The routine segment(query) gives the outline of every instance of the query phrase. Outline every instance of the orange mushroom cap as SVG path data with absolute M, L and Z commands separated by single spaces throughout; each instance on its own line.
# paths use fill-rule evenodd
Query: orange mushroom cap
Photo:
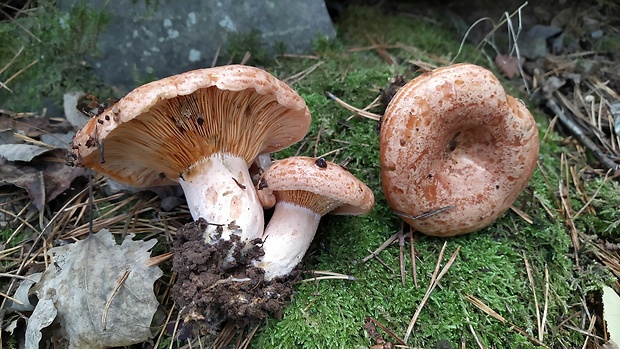
M 259 182 L 259 198 L 266 207 L 273 206 L 276 201 L 285 201 L 308 208 L 321 215 L 329 213 L 339 215 L 358 215 L 365 214 L 371 211 L 374 204 L 374 196 L 371 190 L 351 173 L 339 165 L 321 158 L 315 158 L 299 156 L 276 161 L 264 174 Z
M 411 81 L 399 90 L 386 109 L 380 135 L 380 158 L 383 191 L 391 208 L 415 229 L 429 235 L 450 236 L 471 232 L 487 226 L 508 209 L 527 184 L 535 168 L 539 149 L 538 132 L 535 120 L 523 103 L 506 94 L 498 79 L 488 70 L 472 64 L 457 64 L 428 72 Z M 417 220 L 411 218 L 451 205 L 449 210 Z
M 88 122 L 76 135 L 73 141 L 73 162 L 77 165 L 90 167 L 115 179 L 136 186 L 151 186 L 168 184 L 178 181 L 178 177 L 192 165 L 204 158 L 219 152 L 241 157 L 249 164 L 260 153 L 274 152 L 298 141 L 304 137 L 310 125 L 310 113 L 303 99 L 291 88 L 262 69 L 238 64 L 191 71 L 152 82 L 136 88 L 112 106 Z

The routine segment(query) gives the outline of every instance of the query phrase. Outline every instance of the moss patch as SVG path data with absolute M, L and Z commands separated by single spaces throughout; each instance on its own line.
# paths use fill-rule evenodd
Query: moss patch
M 402 337 L 428 285 L 442 245 L 447 241 L 447 249 L 443 264 L 454 250 L 460 245 L 458 258 L 431 296 L 421 313 L 408 344 L 412 346 L 431 347 L 445 340 L 457 348 L 464 339 L 468 347 L 476 347 L 470 325 L 484 346 L 502 348 L 524 348 L 533 346 L 527 338 L 472 306 L 464 296 L 471 294 L 531 335 L 537 337 L 536 308 L 524 261 L 524 255 L 531 265 L 535 288 L 541 309 L 544 301 L 545 267 L 549 276 L 548 324 L 544 342 L 551 347 L 580 347 L 585 339 L 580 333 L 558 325 L 580 309 L 572 307 L 590 291 L 598 289 L 610 276 L 587 252 L 587 244 L 578 255 L 581 267 L 575 266 L 575 256 L 565 220 L 560 213 L 559 183 L 567 175 L 561 166 L 561 155 L 567 153 L 568 163 L 583 180 L 582 191 L 590 197 L 601 188 L 590 205 L 595 212 L 585 211 L 575 221 L 576 227 L 586 236 L 616 238 L 620 223 L 620 188 L 618 183 L 589 175 L 581 158 L 570 155 L 574 152 L 571 144 L 552 132 L 541 142 L 540 169 L 536 171 L 528 187 L 514 205 L 533 219 L 532 225 L 510 210 L 492 226 L 479 232 L 446 240 L 423 236 L 416 236 L 418 288 L 413 285 L 408 241 L 405 246 L 407 278 L 404 287 L 400 282 L 398 245 L 393 245 L 381 252 L 380 257 L 394 272 L 373 260 L 362 264 L 362 259 L 401 227 L 401 221 L 391 213 L 381 192 L 377 122 L 358 118 L 348 119 L 351 114 L 324 95 L 327 91 L 360 108 L 372 102 L 391 77 L 398 73 L 413 79 L 418 69 L 411 61 L 421 61 L 433 64 L 451 61 L 460 46 L 450 29 L 409 18 L 383 15 L 375 8 L 351 8 L 338 23 L 338 38 L 330 42 L 319 39 L 314 46 L 318 59 L 298 58 L 281 58 L 268 69 L 282 79 L 318 64 L 318 68 L 292 86 L 305 98 L 313 116 L 313 123 L 305 141 L 277 154 L 277 159 L 296 154 L 311 156 L 327 154 L 330 161 L 347 161 L 349 170 L 370 186 L 376 195 L 376 206 L 371 214 L 361 217 L 324 217 L 315 242 L 303 266 L 305 270 L 327 270 L 355 276 L 357 281 L 330 280 L 297 284 L 293 302 L 286 307 L 282 321 L 270 319 L 268 325 L 260 328 L 253 341 L 255 348 L 367 348 L 375 344 L 362 328 L 365 317 L 371 316 Z M 51 7 L 42 8 L 31 16 L 17 21 L 42 40 L 42 44 L 12 23 L 0 22 L 0 61 L 6 62 L 24 45 L 23 53 L 2 75 L 3 81 L 35 60 L 40 60 L 9 84 L 13 94 L 0 93 L 0 105 L 16 111 L 36 110 L 46 97 L 59 104 L 63 93 L 75 88 L 93 92 L 101 99 L 118 97 L 99 83 L 81 62 L 82 56 L 91 52 L 96 34 L 105 22 L 105 16 L 82 7 L 63 17 Z M 389 64 L 371 47 L 372 41 L 388 45 L 387 51 L 399 64 L 398 69 Z M 588 202 L 570 185 L 570 203 L 575 213 Z M 466 47 L 457 60 L 486 64 L 472 48 Z M 537 115 L 541 137 L 549 125 L 545 116 Z M 234 52 L 245 53 L 254 44 L 240 41 Z M 386 340 L 392 339 L 380 330 Z
M 0 76 L 0 81 L 4 82 L 12 92 L 2 89 L 0 96 L 0 104 L 5 109 L 16 111 L 39 111 L 44 106 L 62 107 L 62 95 L 68 91 L 83 90 L 98 96 L 119 97 L 113 95 L 111 89 L 103 86 L 100 80 L 96 78 L 84 60 L 88 56 L 96 55 L 97 37 L 107 23 L 107 14 L 89 9 L 84 1 L 75 5 L 69 13 L 61 13 L 52 0 L 38 1 L 38 6 L 26 15 L 10 21 L 0 21 L 0 63 L 9 65 Z M 14 57 L 13 63 L 9 64 Z M 14 79 L 8 80 L 15 75 Z
M 391 272 L 373 260 L 363 263 L 362 259 L 401 227 L 401 223 L 388 209 L 380 187 L 377 122 L 360 119 L 345 120 L 352 114 L 324 96 L 327 91 L 358 107 L 367 106 L 395 73 L 404 73 L 411 79 L 416 68 L 407 62 L 413 60 L 435 62 L 439 59 L 451 60 L 460 45 L 449 31 L 406 18 L 381 16 L 373 9 L 357 8 L 347 14 L 338 26 L 339 38 L 331 43 L 317 43 L 317 54 L 322 65 L 294 86 L 306 100 L 314 118 L 311 131 L 303 145 L 280 153 L 279 158 L 299 153 L 305 155 L 320 155 L 340 149 L 327 157 L 333 161 L 349 160 L 348 168 L 374 190 L 377 200 L 375 211 L 364 217 L 324 217 L 311 255 L 306 258 L 304 269 L 328 270 L 355 276 L 358 281 L 323 281 L 300 284 L 294 302 L 286 308 L 284 318 L 261 329 L 254 341 L 256 347 L 291 348 L 344 348 L 367 347 L 375 344 L 362 329 L 365 316 L 371 316 L 402 337 L 416 308 L 424 295 L 444 240 L 420 235 L 416 241 L 418 288 L 413 285 L 408 242 L 405 246 L 407 280 L 404 286 L 400 282 L 398 245 L 391 245 L 379 255 L 396 273 Z M 553 329 L 577 310 L 571 307 L 589 290 L 598 287 L 609 275 L 585 255 L 581 256 L 581 269 L 576 269 L 569 233 L 556 205 L 561 153 L 569 153 L 569 148 L 560 144 L 561 138 L 554 134 L 547 137 L 541 149 L 540 162 L 547 177 L 537 170 L 529 186 L 514 205 L 532 217 L 534 224 L 529 224 L 513 212 L 506 213 L 494 225 L 476 233 L 449 239 L 443 265 L 457 246 L 461 246 L 459 257 L 430 297 L 415 326 L 408 344 L 412 346 L 431 347 L 445 339 L 457 348 L 464 339 L 468 346 L 476 346 L 470 325 L 485 346 L 511 348 L 533 347 L 527 338 L 472 306 L 464 295 L 471 294 L 534 337 L 538 336 L 533 293 L 526 272 L 524 255 L 530 263 L 541 314 L 544 301 L 544 273 L 548 269 L 550 286 L 547 321 Z M 599 193 L 600 202 L 591 202 L 599 215 L 582 215 L 576 221 L 578 226 L 593 234 L 601 232 L 618 220 L 617 209 L 605 208 L 614 193 L 618 193 L 618 185 L 607 182 Z M 560 326 L 554 333 L 546 333 L 544 342 L 550 346 L 583 344 L 583 335 Z M 360 48 L 370 46 L 369 37 L 391 46 L 401 46 L 387 50 L 401 64 L 397 72 L 373 50 Z M 284 77 L 315 64 L 313 60 L 285 60 L 275 69 L 278 75 Z M 481 64 L 477 54 L 467 47 L 459 59 Z M 587 180 L 585 191 L 591 195 L 601 182 Z M 549 123 L 544 116 L 537 115 L 542 135 Z M 575 200 L 573 206 L 576 212 L 585 203 Z M 550 216 L 543 204 L 552 211 Z

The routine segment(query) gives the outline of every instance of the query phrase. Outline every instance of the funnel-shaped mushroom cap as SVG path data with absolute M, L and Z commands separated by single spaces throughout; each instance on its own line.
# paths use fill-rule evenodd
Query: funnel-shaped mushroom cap
M 430 235 L 449 236 L 471 232 L 487 226 L 508 209 L 527 184 L 536 166 L 539 144 L 536 122 L 523 103 L 506 94 L 501 84 L 489 70 L 470 64 L 457 64 L 426 73 L 409 82 L 398 91 L 386 109 L 380 134 L 382 184 L 384 193 L 391 208 L 417 230 Z M 410 218 L 451 205 L 452 209 L 418 220 Z
M 191 71 L 149 83 L 135 89 L 102 113 L 89 121 L 76 135 L 73 141 L 73 160 L 75 164 L 93 168 L 115 179 L 137 186 L 148 186 L 168 184 L 177 181 L 179 176 L 193 164 L 216 153 L 222 153 L 237 156 L 249 163 L 260 153 L 273 152 L 293 144 L 304 137 L 310 125 L 310 113 L 303 100 L 295 91 L 265 71 L 257 68 L 239 65 L 225 66 Z
M 370 212 L 374 204 L 374 196 L 371 190 L 362 182 L 344 168 L 332 162 L 309 157 L 291 157 L 274 163 L 263 175 L 259 184 L 259 197 L 266 206 L 271 206 L 276 202 L 272 195 L 278 195 L 290 202 L 308 208 L 321 215 L 328 213 L 343 215 L 358 215 Z

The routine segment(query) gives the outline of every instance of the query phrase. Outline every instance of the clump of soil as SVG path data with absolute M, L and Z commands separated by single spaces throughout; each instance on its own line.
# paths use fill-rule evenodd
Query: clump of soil
M 252 261 L 264 255 L 260 238 L 249 242 L 242 242 L 239 237 L 233 234 L 230 240 L 220 240 L 215 244 L 209 245 L 204 242 L 203 233 L 209 224 L 202 218 L 196 222 L 187 224 L 177 231 L 177 239 L 173 247 L 173 271 L 177 273 L 177 280 L 172 289 L 173 298 L 182 311 L 181 315 L 186 324 L 195 323 L 204 329 L 212 331 L 219 329 L 224 321 L 231 320 L 241 325 L 263 319 L 269 315 L 281 318 L 283 308 L 293 293 L 292 285 L 299 275 L 296 271 L 287 277 L 265 282 L 263 270 L 252 265 Z

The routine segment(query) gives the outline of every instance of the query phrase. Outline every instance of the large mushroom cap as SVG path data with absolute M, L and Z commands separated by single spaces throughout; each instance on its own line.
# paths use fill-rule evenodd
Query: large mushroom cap
M 289 194 L 305 202 L 307 207 L 321 214 L 327 213 L 345 215 L 358 215 L 370 212 L 374 204 L 374 196 L 371 190 L 362 182 L 344 168 L 332 162 L 309 157 L 292 157 L 275 162 L 264 174 L 258 186 L 269 192 L 298 192 L 309 193 L 314 195 L 305 195 Z M 316 201 L 319 196 L 327 199 L 323 200 Z M 261 200 L 265 197 L 260 194 Z
M 113 178 L 137 186 L 148 186 L 168 184 L 177 181 L 180 174 L 198 161 L 218 152 L 239 156 L 249 163 L 260 153 L 273 152 L 293 144 L 304 137 L 310 125 L 310 114 L 303 99 L 292 89 L 262 69 L 239 65 L 231 65 L 192 71 L 155 81 L 136 88 L 104 112 L 90 120 L 76 135 L 73 141 L 74 164 L 93 168 Z
M 449 236 L 471 232 L 487 226 L 508 209 L 527 184 L 535 168 L 539 149 L 538 132 L 535 121 L 523 103 L 506 94 L 498 79 L 489 70 L 470 64 L 459 64 L 434 70 L 418 77 L 401 88 L 389 104 L 384 116 L 380 138 L 382 187 L 391 208 L 417 230 L 430 235 Z M 452 209 L 416 221 L 410 218 L 451 205 Z

